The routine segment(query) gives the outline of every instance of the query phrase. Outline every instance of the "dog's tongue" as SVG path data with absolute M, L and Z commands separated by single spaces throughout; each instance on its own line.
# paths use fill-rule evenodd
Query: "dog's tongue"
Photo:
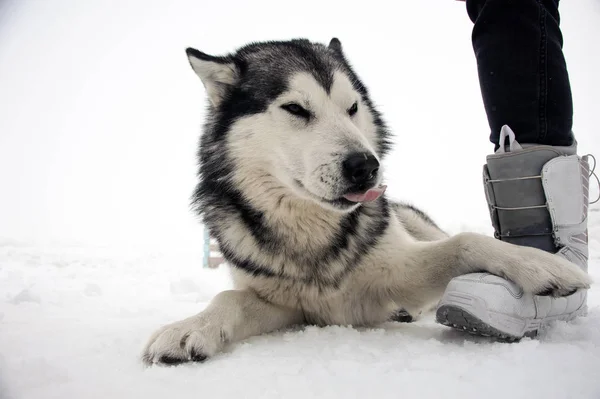
M 378 187 L 370 189 L 363 193 L 356 193 L 348 194 L 344 195 L 344 198 L 350 201 L 355 202 L 368 202 L 373 201 L 380 197 L 386 190 L 387 186 L 383 185 Z

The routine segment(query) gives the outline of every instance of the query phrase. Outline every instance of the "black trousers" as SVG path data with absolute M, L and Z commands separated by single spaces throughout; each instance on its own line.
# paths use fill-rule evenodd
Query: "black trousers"
M 491 131 L 490 140 L 499 149 L 499 133 L 502 126 L 506 124 L 514 131 L 519 142 L 564 146 L 571 145 L 574 141 L 572 130 L 573 112 L 572 96 L 566 64 L 562 50 L 563 40 L 559 25 L 558 0 L 467 0 L 467 10 L 470 18 L 474 23 L 472 38 L 483 99 Z

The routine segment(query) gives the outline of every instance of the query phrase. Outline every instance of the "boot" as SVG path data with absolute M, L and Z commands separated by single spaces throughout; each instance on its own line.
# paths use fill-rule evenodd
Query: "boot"
M 508 136 L 509 142 L 508 148 L 501 147 L 495 154 L 488 156 L 483 172 L 486 197 L 496 238 L 513 244 L 535 247 L 562 256 L 587 271 L 588 247 L 587 220 L 590 170 L 587 157 L 577 157 L 575 145 L 568 147 L 556 147 L 541 145 L 519 145 L 512 130 L 507 126 L 503 126 L 499 142 L 504 144 Z M 505 340 L 517 340 L 525 336 L 534 336 L 543 325 L 555 320 L 570 320 L 586 312 L 587 290 L 579 290 L 567 296 L 558 298 L 527 293 L 510 281 L 488 273 L 474 273 L 454 278 L 448 285 L 436 312 L 436 322 L 478 335 L 492 336 Z

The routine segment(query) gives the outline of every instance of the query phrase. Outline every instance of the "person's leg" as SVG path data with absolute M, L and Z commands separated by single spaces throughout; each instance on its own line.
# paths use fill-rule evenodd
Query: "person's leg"
M 473 40 L 483 98 L 491 130 L 490 140 L 496 145 L 496 153 L 488 156 L 484 171 L 484 187 L 496 238 L 513 244 L 532 247 L 556 254 L 587 270 L 587 221 L 589 168 L 586 157 L 578 158 L 575 140 L 571 131 L 573 110 L 569 81 L 562 49 L 562 35 L 559 31 L 558 0 L 467 0 L 467 10 L 474 23 Z M 477 273 L 454 278 L 448 285 L 436 313 L 436 320 L 440 323 L 473 333 L 513 339 L 536 333 L 541 326 L 552 320 L 568 320 L 586 311 L 586 290 L 580 290 L 560 298 L 527 294 L 505 278 L 485 273 Z
M 556 146 L 571 146 L 574 141 L 572 132 L 573 110 L 571 91 L 565 59 L 562 50 L 563 40 L 559 25 L 558 0 L 467 0 L 467 11 L 474 24 L 472 40 L 476 58 L 482 95 L 491 131 L 490 140 L 498 147 L 499 134 L 503 124 L 511 127 L 520 143 L 532 143 Z
M 531 246 L 551 252 L 557 252 L 559 247 L 556 243 L 555 230 L 546 203 L 546 197 L 541 179 L 531 179 L 526 177 L 540 176 L 545 163 L 560 155 L 576 155 L 576 148 L 572 132 L 573 107 L 569 79 L 564 56 L 562 50 L 563 41 L 559 26 L 558 0 L 467 0 L 467 11 L 474 24 L 472 37 L 483 99 L 491 131 L 490 138 L 498 151 L 501 138 L 503 126 L 508 125 L 514 133 L 518 142 L 524 145 L 547 145 L 555 148 L 529 149 L 525 152 L 508 154 L 499 153 L 489 156 L 485 168 L 486 186 L 492 219 L 498 238 L 515 244 Z

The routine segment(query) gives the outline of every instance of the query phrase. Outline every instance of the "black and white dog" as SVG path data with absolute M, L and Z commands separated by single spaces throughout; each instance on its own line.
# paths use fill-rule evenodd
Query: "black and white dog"
M 380 162 L 390 147 L 388 132 L 380 115 L 374 108 L 367 90 L 348 63 L 339 40 L 333 39 L 328 46 L 303 40 L 250 44 L 225 57 L 211 56 L 191 48 L 186 51 L 192 67 L 205 86 L 210 102 L 200 148 L 200 181 L 195 194 L 195 204 L 231 267 L 236 289 L 220 293 L 203 312 L 161 328 L 150 338 L 142 358 L 148 363 L 171 363 L 202 360 L 221 351 L 227 343 L 297 324 L 371 325 L 387 321 L 395 310 L 403 308 L 413 315 L 435 304 L 452 278 L 469 272 L 486 271 L 510 279 L 530 293 L 550 292 L 557 297 L 590 285 L 589 277 L 573 264 L 557 256 L 533 248 L 517 246 L 469 232 L 449 237 L 418 209 L 387 201 Z

